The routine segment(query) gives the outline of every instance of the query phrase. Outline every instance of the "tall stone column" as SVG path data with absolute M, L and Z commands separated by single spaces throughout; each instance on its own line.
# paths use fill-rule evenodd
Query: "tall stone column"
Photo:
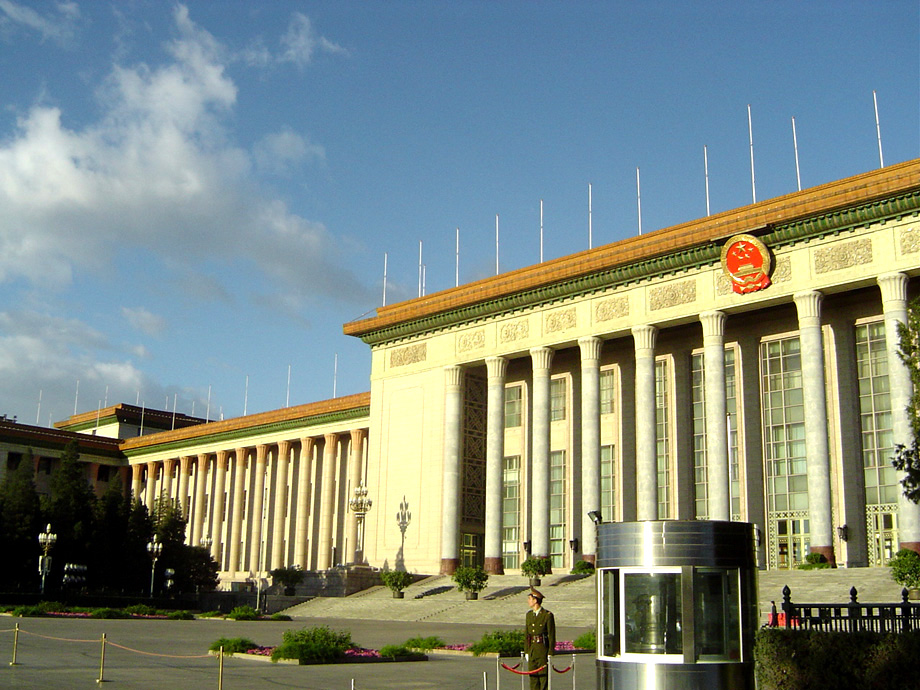
M 827 412 L 825 385 L 823 339 L 821 329 L 821 303 L 824 295 L 817 291 L 805 291 L 794 294 L 794 299 L 798 312 L 805 420 L 805 440 L 809 514 L 810 552 L 823 554 L 832 565 L 836 566 L 832 521 Z
M 315 439 L 310 437 L 302 437 L 301 442 L 298 469 L 297 500 L 295 536 L 294 563 L 301 566 L 304 570 L 308 569 L 307 547 L 308 543 L 308 529 L 311 501 L 311 481 L 314 447 Z
M 232 573 L 237 572 L 243 568 L 241 560 L 242 534 L 242 519 L 245 506 L 245 483 L 249 450 L 245 448 L 237 448 L 235 452 L 235 465 L 233 491 L 231 496 L 232 514 L 230 539 L 229 560 L 225 569 Z
M 142 491 L 143 473 L 145 466 L 144 464 L 135 464 L 131 466 L 132 474 L 132 486 L 131 488 L 133 501 L 141 501 L 143 498 Z
M 505 378 L 508 360 L 503 357 L 489 357 L 485 360 L 487 368 L 487 420 L 486 443 L 486 482 L 484 568 L 489 574 L 503 574 L 502 545 L 503 516 L 502 509 L 503 487 L 504 431 L 504 408 Z
M 349 467 L 349 492 L 346 496 L 346 504 L 354 495 L 354 490 L 362 483 L 366 429 L 355 429 L 350 432 L 352 450 Z M 358 522 L 356 514 L 352 510 L 347 510 L 347 541 L 349 552 L 347 560 L 353 562 L 357 562 L 358 546 Z
M 185 519 L 189 519 L 189 483 L 191 471 L 191 462 L 192 458 L 189 456 L 180 456 L 178 499 L 182 515 Z
M 656 431 L 655 348 L 658 329 L 650 325 L 643 325 L 632 328 L 635 350 L 635 401 L 637 516 L 638 521 L 658 519 L 657 446 Z
M 581 358 L 581 436 L 582 502 L 581 510 L 582 522 L 581 530 L 582 554 L 583 560 L 594 563 L 596 559 L 597 545 L 597 528 L 587 514 L 592 511 L 601 511 L 601 475 L 600 376 L 600 355 L 603 342 L 599 337 L 583 337 L 578 340 Z M 614 516 L 605 516 L 610 520 Z
M 251 505 L 252 509 L 249 524 L 251 531 L 249 562 L 249 570 L 256 574 L 257 578 L 261 578 L 262 562 L 261 564 L 263 529 L 263 519 L 266 508 L 265 486 L 268 448 L 266 444 L 258 444 L 256 450 L 256 465 Z
M 198 453 L 195 474 L 195 496 L 193 508 L 191 538 L 191 546 L 199 546 L 203 533 L 203 528 L 205 515 L 206 499 L 206 489 L 208 478 L 208 472 L 209 454 L 205 453 Z
M 273 527 L 271 549 L 271 569 L 286 567 L 287 547 L 285 536 L 288 473 L 289 469 L 291 442 L 285 440 L 279 442 L 277 447 L 278 459 L 277 471 L 275 479 Z
M 550 509 L 550 377 L 553 349 L 546 347 L 537 347 L 530 350 L 533 372 L 532 455 L 531 496 L 531 553 L 536 557 L 550 557 L 550 536 L 549 531 Z
M 224 514 L 226 483 L 226 474 L 228 463 L 228 450 L 217 451 L 215 464 L 216 474 L 215 478 L 212 522 L 211 533 L 211 555 L 219 565 L 223 563 L 223 552 Z
M 162 494 L 168 499 L 172 499 L 172 494 L 173 476 L 175 469 L 176 458 L 168 458 L 163 461 L 163 483 Z
M 317 570 L 326 570 L 333 566 L 332 544 L 333 540 L 333 523 L 335 508 L 335 480 L 338 451 L 338 434 L 331 433 L 324 436 L 324 448 L 322 464 L 322 479 L 320 509 L 319 515 L 320 523 L 318 538 L 317 563 Z
M 731 482 L 728 452 L 728 434 L 725 381 L 724 328 L 726 317 L 723 312 L 710 311 L 699 314 L 703 329 L 704 351 L 704 379 L 708 505 L 709 520 L 731 520 Z
M 459 565 L 460 482 L 462 442 L 462 368 L 458 366 L 449 366 L 444 369 L 445 377 L 444 425 L 442 499 L 441 574 L 453 575 Z
M 151 513 L 153 512 L 157 495 L 156 494 L 156 489 L 158 465 L 157 461 L 149 461 L 147 464 L 147 477 L 145 491 L 145 505 Z
M 878 283 L 881 289 L 885 326 L 893 442 L 910 447 L 912 439 L 908 409 L 911 403 L 913 388 L 909 372 L 898 356 L 899 344 L 898 323 L 906 324 L 908 319 L 907 289 L 908 277 L 902 273 L 892 273 L 879 276 Z M 899 547 L 920 552 L 920 506 L 906 499 L 899 483 L 898 490 L 898 529 Z M 898 473 L 898 481 L 904 478 L 904 473 Z

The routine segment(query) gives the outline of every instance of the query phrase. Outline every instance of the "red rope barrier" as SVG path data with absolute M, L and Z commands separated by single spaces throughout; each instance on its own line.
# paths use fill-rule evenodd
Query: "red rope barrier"
M 552 669 L 557 673 L 562 674 L 566 673 L 571 670 L 572 670 L 573 666 L 571 665 L 566 668 L 562 670 L 557 669 L 553 664 Z
M 514 670 L 520 666 L 519 664 L 513 668 L 509 667 L 505 664 L 501 662 L 501 666 L 507 670 L 519 675 L 532 675 L 540 672 L 546 669 L 546 665 L 534 670 L 528 671 L 520 671 Z

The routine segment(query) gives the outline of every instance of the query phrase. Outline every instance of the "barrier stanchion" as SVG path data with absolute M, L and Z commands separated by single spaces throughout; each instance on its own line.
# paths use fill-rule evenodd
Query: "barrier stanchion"
M 500 690 L 500 661 L 501 657 L 496 655 L 496 690 Z
M 484 670 L 483 675 L 483 690 L 488 690 L 487 678 L 487 674 Z
M 100 664 L 99 677 L 96 682 L 99 683 L 104 683 L 104 668 L 105 656 L 106 634 L 103 632 L 101 640 L 101 651 Z
M 222 690 L 223 686 L 222 684 L 223 682 L 223 645 L 221 645 L 219 649 L 218 657 L 219 661 L 218 689 L 218 690 Z
M 11 666 L 18 665 L 17 662 L 18 636 L 19 638 L 19 625 L 17 621 L 14 630 L 14 639 L 12 655 L 12 659 L 10 663 Z
M 525 684 L 525 678 L 522 674 L 521 679 L 521 690 L 524 690 Z M 522 651 L 521 654 L 521 661 L 519 665 L 523 666 L 524 665 L 525 657 L 526 659 L 525 655 Z

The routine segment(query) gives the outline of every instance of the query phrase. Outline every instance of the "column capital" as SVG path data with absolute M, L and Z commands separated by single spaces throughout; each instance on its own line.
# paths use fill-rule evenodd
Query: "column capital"
M 878 276 L 877 281 L 881 289 L 883 308 L 886 312 L 893 309 L 898 310 L 902 310 L 906 309 L 907 301 L 907 292 L 908 276 L 903 273 L 888 273 Z
M 235 453 L 236 463 L 238 467 L 244 466 L 248 458 L 249 449 L 245 447 L 240 447 L 235 449 Z
M 350 430 L 351 442 L 356 445 L 361 442 L 366 439 L 367 433 L 367 429 L 363 428 L 358 428 Z
M 444 368 L 445 378 L 446 387 L 460 387 L 462 380 L 462 367 L 458 365 L 451 365 Z
M 316 438 L 311 436 L 306 436 L 301 438 L 301 452 L 303 453 L 312 451 L 315 444 Z
M 131 466 L 132 472 L 132 478 L 138 481 L 142 479 L 145 466 L 144 464 L 135 464 Z
M 256 447 L 256 460 L 257 464 L 265 464 L 267 460 L 269 445 L 267 444 L 258 444 Z
M 499 356 L 494 356 L 492 357 L 487 357 L 485 361 L 487 368 L 487 376 L 489 379 L 502 378 L 506 375 L 508 360 L 507 358 Z
M 334 444 L 338 441 L 339 433 L 324 433 L 324 439 L 327 446 L 328 447 Z
M 795 293 L 793 297 L 798 313 L 798 318 L 800 327 L 815 326 L 820 326 L 821 310 L 821 305 L 823 298 L 823 293 L 814 290 Z
M 632 327 L 631 331 L 635 342 L 635 350 L 637 354 L 644 353 L 653 356 L 657 337 L 658 328 L 652 325 L 640 325 Z
M 711 339 L 714 344 L 721 343 L 724 337 L 724 329 L 726 318 L 725 313 L 720 311 L 707 311 L 700 313 L 699 317 L 702 325 L 704 338 L 704 344 Z
M 176 458 L 167 458 L 163 461 L 164 463 L 164 472 L 170 476 L 175 467 Z
M 548 372 L 551 366 L 554 350 L 548 347 L 536 347 L 529 350 L 532 360 L 532 364 L 534 371 L 544 371 Z
M 279 459 L 283 456 L 288 455 L 290 450 L 291 444 L 291 440 L 282 440 L 277 443 L 278 453 Z
M 206 464 L 208 461 L 211 454 L 209 453 L 199 453 L 197 456 L 198 463 L 202 464 Z
M 190 472 L 190 466 L 193 458 L 190 456 L 182 456 L 179 458 L 180 468 L 180 472 L 186 474 Z
M 580 350 L 581 358 L 582 362 L 594 361 L 599 359 L 603 343 L 601 338 L 594 336 L 588 336 L 577 339 Z
M 221 450 L 216 452 L 216 466 L 218 469 L 222 469 L 226 470 L 228 464 L 229 450 Z

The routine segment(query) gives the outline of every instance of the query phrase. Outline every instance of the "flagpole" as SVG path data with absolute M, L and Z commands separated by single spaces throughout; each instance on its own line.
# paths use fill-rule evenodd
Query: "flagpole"
M 704 145 L 704 173 L 705 181 L 706 203 L 706 213 L 708 217 L 710 214 L 710 205 L 709 182 L 708 159 L 708 152 L 707 147 L 708 146 Z
M 590 182 L 588 185 L 588 239 L 589 249 L 593 249 L 593 238 L 592 215 L 592 185 Z
M 799 160 L 797 144 L 797 139 L 795 121 L 794 115 L 791 119 L 793 136 L 795 159 L 796 170 L 797 186 L 797 190 L 801 192 L 801 184 L 800 175 Z
M 422 244 L 423 246 L 422 240 L 419 240 L 419 250 L 418 273 L 418 296 L 421 297 L 422 295 L 422 250 L 423 252 Z
M 882 145 L 880 130 L 879 118 L 877 100 L 877 95 L 875 90 L 873 90 L 873 97 L 877 135 L 879 153 L 880 167 L 884 167 L 884 162 L 883 158 Z
M 543 203 L 543 198 L 540 201 L 540 238 L 539 236 L 540 244 L 540 263 L 543 263 L 544 259 L 544 226 Z
M 499 273 L 499 214 L 496 214 L 495 221 L 495 274 L 498 275 Z
M 460 251 L 460 244 L 459 227 L 456 228 L 455 255 L 455 287 L 459 287 L 459 273 Z
M 748 113 L 749 135 L 751 170 L 752 192 L 752 197 L 753 203 L 756 203 L 756 191 L 754 167 L 754 154 L 752 128 L 751 107 L 749 103 L 747 107 Z
M 385 251 L 384 258 L 383 285 L 382 306 L 386 306 L 386 299 L 387 277 L 387 267 L 388 255 Z
M 637 196 L 638 226 L 638 234 L 642 236 L 642 224 L 641 201 L 640 174 L 640 170 L 637 165 L 636 172 Z

